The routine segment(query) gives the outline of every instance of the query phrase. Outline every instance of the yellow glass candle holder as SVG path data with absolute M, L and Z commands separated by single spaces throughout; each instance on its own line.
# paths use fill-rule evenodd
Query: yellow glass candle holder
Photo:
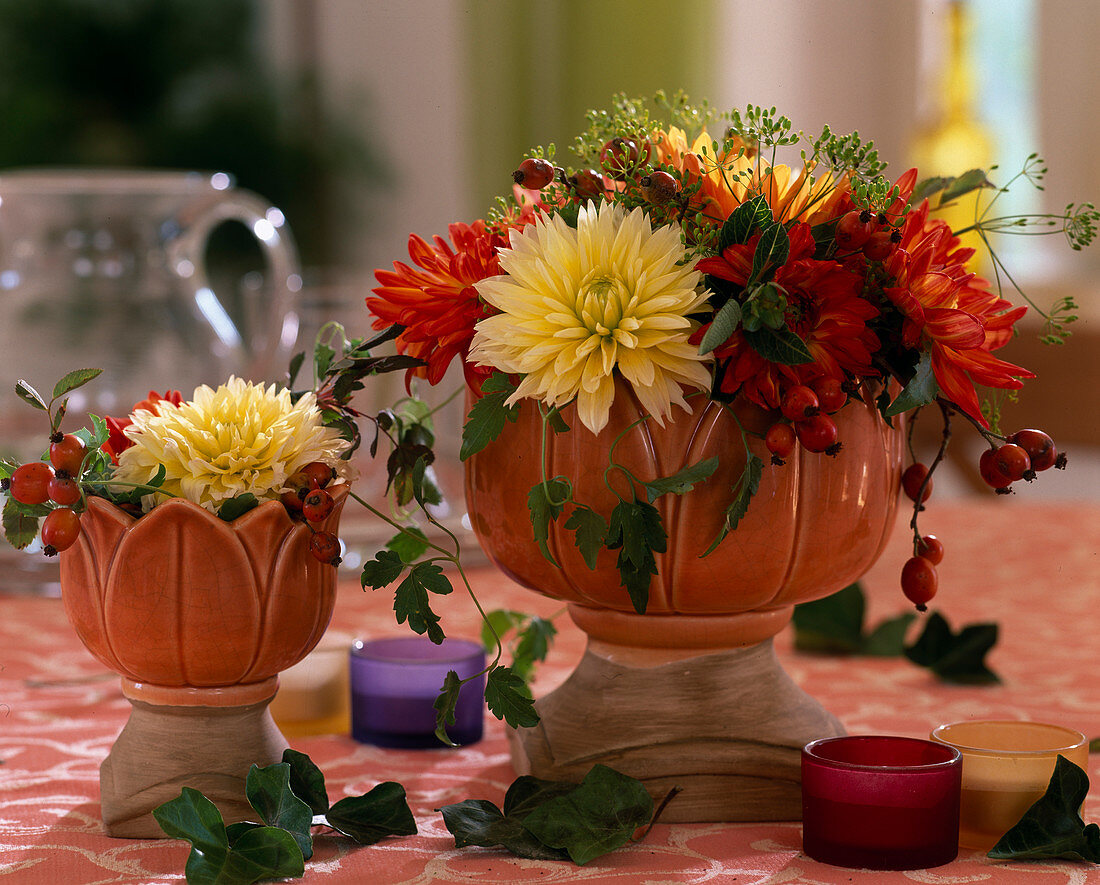
M 1088 765 L 1088 744 L 1084 735 L 1070 728 L 1037 722 L 1003 720 L 999 721 L 967 721 L 941 725 L 931 732 L 932 739 L 956 747 L 962 755 L 962 782 L 960 820 L 960 848 L 988 851 L 1024 814 L 1045 792 L 1059 754 L 1086 770 Z

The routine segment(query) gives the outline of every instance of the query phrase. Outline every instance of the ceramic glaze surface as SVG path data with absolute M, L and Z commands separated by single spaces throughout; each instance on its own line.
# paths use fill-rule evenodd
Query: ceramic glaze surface
M 102 499 L 92 497 L 82 521 L 80 541 L 61 555 L 62 596 L 68 616 L 83 643 L 99 660 L 122 675 L 128 695 L 157 703 L 184 702 L 188 689 L 201 695 L 205 704 L 247 702 L 248 692 L 232 691 L 233 687 L 272 683 L 258 694 L 274 694 L 274 677 L 303 658 L 318 643 L 328 624 L 334 606 L 336 569 L 313 558 L 308 549 L 311 530 L 305 523 L 292 521 L 281 503 L 269 500 L 229 523 L 188 501 L 174 498 L 137 519 Z M 331 488 L 336 505 L 323 528 L 334 532 L 347 496 L 347 485 Z
M 749 435 L 750 449 L 765 462 L 758 490 L 741 522 L 709 556 L 701 556 L 719 532 L 746 461 L 739 427 L 726 409 L 699 396 L 690 416 L 678 410 L 663 429 L 650 419 L 632 427 L 644 414 L 630 388 L 619 381 L 608 426 L 597 436 L 581 427 L 571 406 L 562 412 L 571 432 L 547 433 L 546 477 L 565 476 L 573 485 L 575 499 L 608 516 L 618 500 L 604 483 L 610 445 L 622 433 L 614 458 L 644 481 L 667 475 L 715 455 L 721 463 L 710 481 L 681 496 L 668 494 L 655 501 L 669 534 L 667 552 L 656 556 L 659 575 L 652 580 L 647 615 L 638 617 L 618 577 L 615 552 L 601 551 L 595 571 L 588 569 L 576 548 L 573 533 L 565 529 L 568 507 L 550 527 L 548 546 L 561 569 L 548 563 L 534 543 L 526 501 L 531 487 L 540 480 L 541 419 L 533 402 L 523 401 L 517 423 L 507 423 L 500 437 L 466 463 L 466 495 L 473 526 L 484 549 L 507 574 L 526 586 L 570 603 L 571 616 L 590 636 L 631 645 L 675 647 L 729 646 L 761 641 L 784 627 L 794 604 L 826 596 L 861 576 L 877 559 L 893 526 L 903 454 L 903 434 L 884 425 L 872 402 L 853 400 L 835 416 L 843 449 L 834 457 L 797 450 L 784 466 L 772 466 L 761 438 Z M 747 431 L 762 435 L 777 416 L 739 400 L 732 409 Z M 607 478 L 620 494 L 630 497 L 622 471 L 611 471 Z

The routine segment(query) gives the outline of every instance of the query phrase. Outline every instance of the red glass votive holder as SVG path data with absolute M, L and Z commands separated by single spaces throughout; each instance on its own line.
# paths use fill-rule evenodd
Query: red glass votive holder
M 961 754 L 951 746 L 926 740 L 895 736 L 849 736 L 817 740 L 806 745 L 802 751 L 803 847 L 806 854 L 822 862 L 842 867 L 889 870 L 921 869 L 945 864 L 957 858 L 958 846 L 961 776 Z
M 460 689 L 455 710 L 455 723 L 447 727 L 447 734 L 455 744 L 466 745 L 480 740 L 483 736 L 485 675 L 480 672 L 485 668 L 485 648 L 473 641 L 447 638 L 438 646 L 422 635 L 354 642 L 350 655 L 352 737 L 358 741 L 391 748 L 446 748 L 436 735 L 436 711 L 434 705 L 449 671 L 454 671 L 461 680 L 473 678 Z

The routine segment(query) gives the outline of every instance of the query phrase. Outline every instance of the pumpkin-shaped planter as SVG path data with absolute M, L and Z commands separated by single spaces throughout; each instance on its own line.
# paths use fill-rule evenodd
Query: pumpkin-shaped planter
M 797 449 L 784 466 L 771 465 L 761 437 L 777 416 L 738 399 L 730 410 L 699 396 L 691 413 L 676 412 L 663 428 L 647 418 L 629 386 L 618 382 L 608 425 L 596 436 L 577 423 L 571 406 L 562 414 L 571 431 L 546 434 L 544 475 L 542 420 L 529 402 L 494 442 L 466 463 L 466 496 L 473 527 L 487 555 L 520 584 L 567 602 L 570 616 L 590 637 L 585 657 L 568 682 L 536 703 L 543 721 L 537 728 L 512 735 L 515 767 L 542 777 L 578 777 L 599 760 L 646 780 L 655 796 L 675 785 L 686 789 L 667 809 L 673 820 L 795 819 L 799 816 L 798 751 L 808 740 L 842 732 L 838 722 L 792 683 L 776 662 L 770 639 L 789 621 L 794 604 L 827 596 L 861 576 L 877 559 L 893 528 L 903 451 L 903 434 L 883 423 L 870 398 L 853 400 L 835 415 L 842 447 L 835 457 Z M 637 614 L 615 568 L 616 553 L 602 550 L 594 570 L 587 567 L 566 524 L 568 508 L 550 525 L 547 547 L 561 568 L 550 565 L 534 540 L 527 508 L 528 492 L 545 477 L 565 476 L 573 486 L 575 499 L 607 516 L 620 498 L 632 495 L 620 471 L 607 472 L 609 447 L 621 436 L 613 457 L 641 481 L 650 481 L 717 455 L 720 464 L 711 478 L 683 495 L 667 494 L 655 500 L 668 534 L 666 552 L 657 554 L 646 614 Z M 752 452 L 764 461 L 757 491 L 735 529 L 709 555 L 703 555 L 721 530 L 746 463 L 742 427 Z
M 103 822 L 110 835 L 150 837 L 164 836 L 149 812 L 161 803 L 177 797 L 182 785 L 200 789 L 219 806 L 227 820 L 240 820 L 253 814 L 244 797 L 244 779 L 252 762 L 262 766 L 279 760 L 287 744 L 266 710 L 278 687 L 277 674 L 303 659 L 320 640 L 330 620 L 335 600 L 335 568 L 317 561 L 308 551 L 312 528 L 290 519 L 282 503 L 269 500 L 228 523 L 184 499 L 171 499 L 137 519 L 104 500 L 92 497 L 82 518 L 79 542 L 61 554 L 62 596 L 69 619 L 91 654 L 122 676 L 122 689 L 134 709 L 100 771 Z M 331 487 L 335 506 L 321 529 L 335 532 L 349 487 Z

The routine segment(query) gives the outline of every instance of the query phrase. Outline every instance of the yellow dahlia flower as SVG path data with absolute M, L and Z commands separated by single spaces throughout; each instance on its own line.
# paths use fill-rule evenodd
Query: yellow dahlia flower
M 683 261 L 685 254 L 676 225 L 653 228 L 641 208 L 631 212 L 609 203 L 581 208 L 575 230 L 557 215 L 511 233 L 510 247 L 498 253 L 503 274 L 475 284 L 481 297 L 502 312 L 478 322 L 470 354 L 474 362 L 524 376 L 508 404 L 530 396 L 560 407 L 576 398 L 579 421 L 596 434 L 605 426 L 614 393 L 613 371 L 617 370 L 633 387 L 645 409 L 661 424 L 675 403 L 687 409 L 680 386 L 708 389 L 711 379 L 705 360 L 687 340 L 697 325 L 686 317 L 704 304 L 708 293 L 699 290 L 701 275 Z
M 348 444 L 335 430 L 324 426 L 313 395 L 309 392 L 292 404 L 289 390 L 253 384 L 233 376 L 215 391 L 205 385 L 196 389 L 193 400 L 157 414 L 142 409 L 134 413 L 125 434 L 134 444 L 120 453 L 114 480 L 127 483 L 146 483 L 157 475 L 159 464 L 167 470 L 162 489 L 169 494 L 188 499 L 215 513 L 223 502 L 247 492 L 261 499 L 277 498 L 290 476 L 312 461 L 323 461 L 333 466 Z M 142 500 L 146 511 L 167 495 L 149 495 Z

